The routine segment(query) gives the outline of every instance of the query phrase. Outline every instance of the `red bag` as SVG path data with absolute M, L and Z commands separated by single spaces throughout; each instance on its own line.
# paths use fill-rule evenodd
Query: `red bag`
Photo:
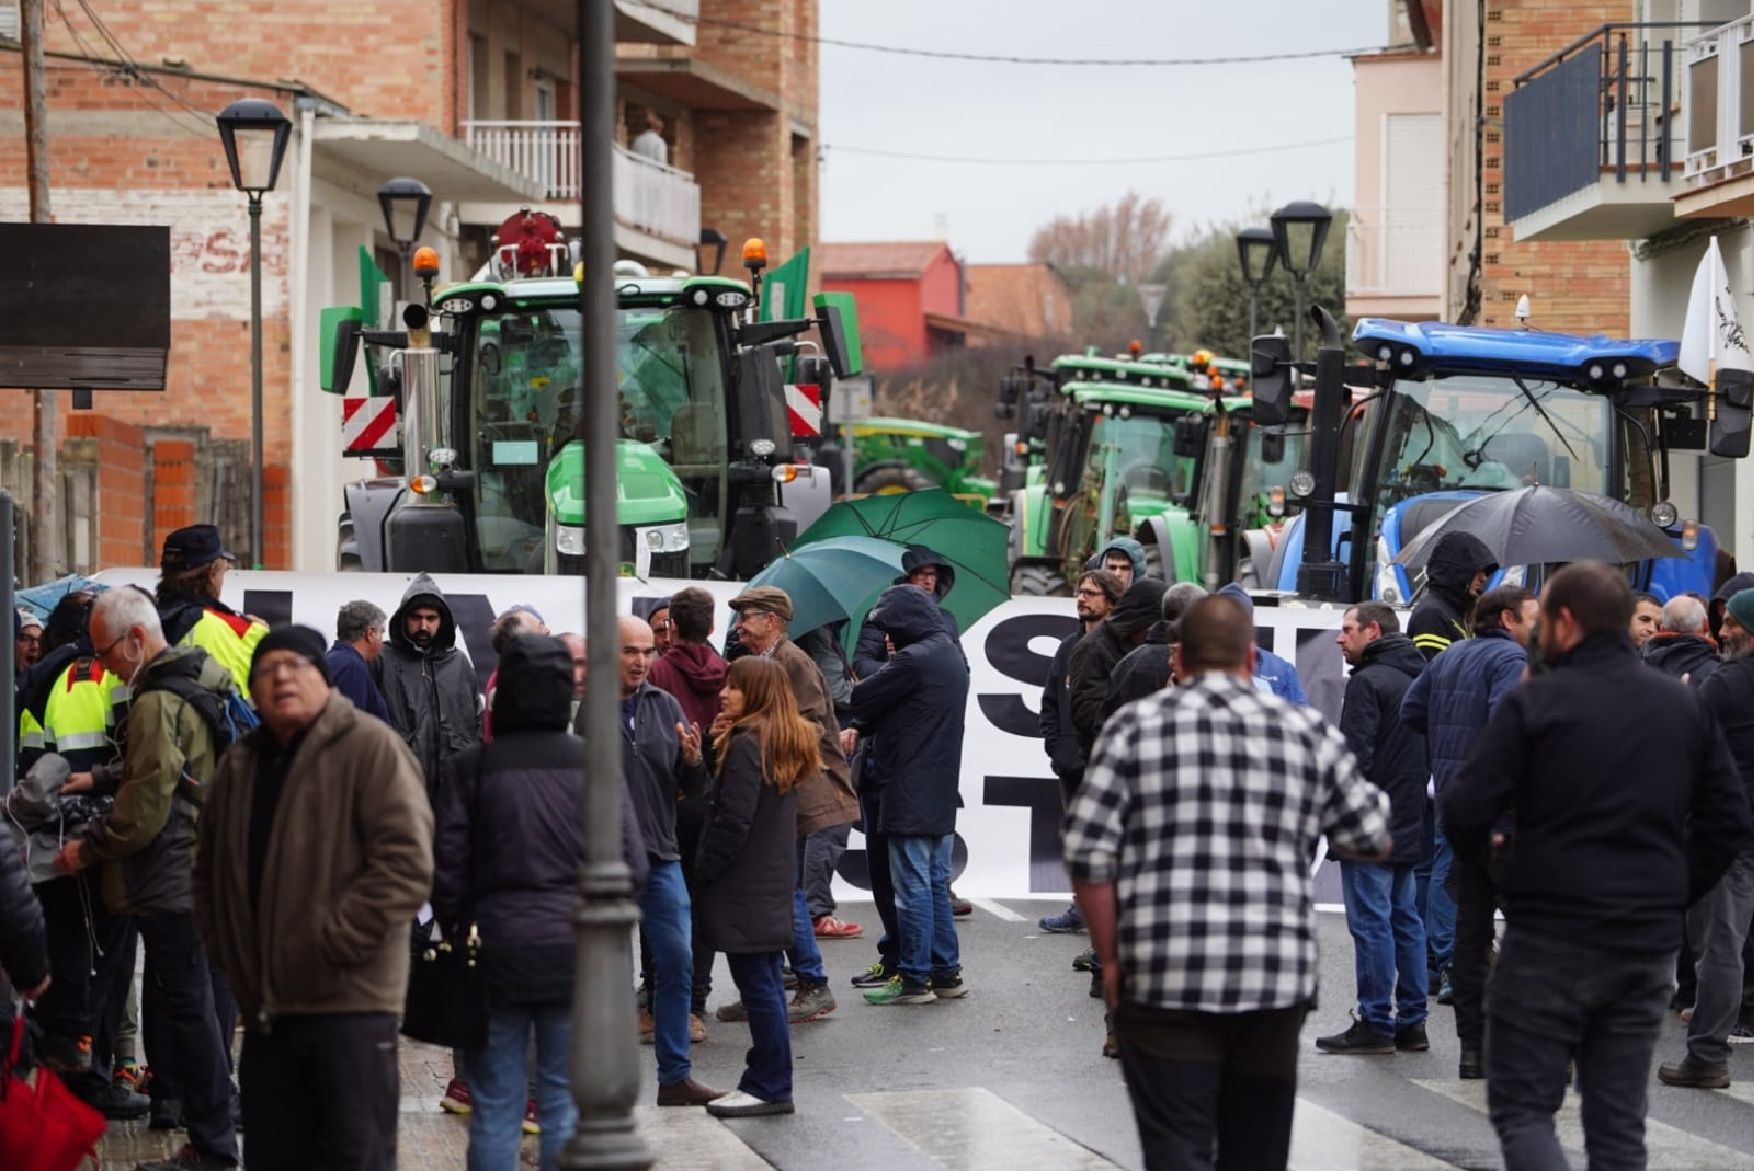
M 73 1095 L 53 1072 L 39 1064 L 30 1078 L 17 1071 L 24 1032 L 24 1021 L 21 1013 L 13 1018 L 9 1049 L 4 1061 L 0 1061 L 0 1167 L 10 1171 L 75 1171 L 87 1157 L 97 1161 L 96 1143 L 105 1135 L 106 1125 L 102 1115 Z

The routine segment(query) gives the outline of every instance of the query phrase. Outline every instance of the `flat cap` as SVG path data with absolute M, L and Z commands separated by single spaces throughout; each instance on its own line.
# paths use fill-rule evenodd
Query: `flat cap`
M 733 610 L 754 610 L 772 613 L 784 621 L 790 622 L 794 613 L 792 601 L 784 590 L 773 586 L 756 586 L 743 591 L 728 603 Z

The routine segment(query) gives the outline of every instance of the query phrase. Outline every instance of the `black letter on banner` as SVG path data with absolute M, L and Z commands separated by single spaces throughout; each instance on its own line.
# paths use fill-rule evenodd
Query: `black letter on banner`
M 1052 638 L 1056 644 L 1078 628 L 1077 619 L 1066 616 L 1047 614 L 1028 614 L 1004 620 L 996 624 L 987 635 L 985 651 L 989 664 L 1008 678 L 1039 687 L 1044 684 L 1053 658 L 1034 651 L 1029 644 L 1034 639 L 1044 637 Z M 1040 738 L 1039 717 L 1016 694 L 979 694 L 977 698 L 981 712 L 999 730 L 1018 736 Z
M 1059 891 L 1067 889 L 1068 883 L 1061 861 L 1060 820 L 1063 800 L 1058 780 L 1052 778 L 989 776 L 985 778 L 982 802 L 988 805 L 1022 806 L 1030 809 L 1029 891 Z
M 292 621 L 292 592 L 277 590 L 246 590 L 243 599 L 243 609 L 244 613 L 261 619 L 270 626 Z

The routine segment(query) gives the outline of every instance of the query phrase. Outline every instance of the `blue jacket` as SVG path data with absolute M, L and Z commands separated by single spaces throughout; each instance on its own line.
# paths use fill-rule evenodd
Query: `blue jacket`
M 355 707 L 390 724 L 390 716 L 383 694 L 371 675 L 370 667 L 360 653 L 350 644 L 338 640 L 330 648 L 327 661 L 331 686 L 349 699 Z
M 1458 640 L 1438 654 L 1408 690 L 1402 702 L 1402 721 L 1406 726 L 1425 735 L 1433 783 L 1439 792 L 1464 769 L 1488 720 L 1503 698 L 1519 685 L 1526 662 L 1526 650 L 1507 631 L 1493 630 L 1467 640 Z
M 1263 647 L 1258 647 L 1254 676 L 1267 683 L 1273 694 L 1292 703 L 1307 706 L 1308 701 L 1295 666 L 1284 658 Z

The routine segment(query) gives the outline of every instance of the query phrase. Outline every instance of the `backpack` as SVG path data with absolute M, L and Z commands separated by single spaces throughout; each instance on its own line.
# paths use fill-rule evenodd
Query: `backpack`
M 152 678 L 143 691 L 162 690 L 177 696 L 194 708 L 213 736 L 215 758 L 223 754 L 227 747 L 261 725 L 260 717 L 229 683 L 223 693 L 218 693 L 200 685 L 196 679 L 188 675 L 160 673 Z

